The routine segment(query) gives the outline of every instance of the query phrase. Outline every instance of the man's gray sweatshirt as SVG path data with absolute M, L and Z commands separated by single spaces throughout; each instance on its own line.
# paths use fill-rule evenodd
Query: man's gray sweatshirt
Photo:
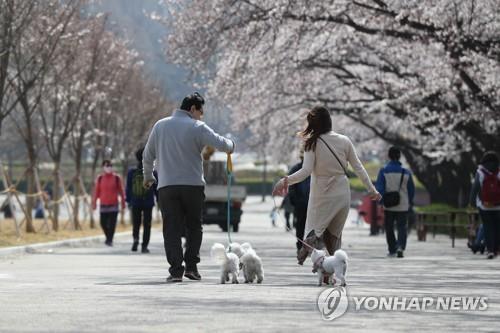
M 203 174 L 203 163 L 201 153 L 204 146 L 211 146 L 220 151 L 229 152 L 234 152 L 234 142 L 219 135 L 203 122 L 193 119 L 187 111 L 181 110 L 176 110 L 172 116 L 159 120 L 154 126 L 149 136 L 143 155 L 143 167 L 145 180 L 153 180 L 153 165 L 156 160 L 155 167 L 158 174 L 158 188 L 173 185 L 205 186 L 205 182 Z

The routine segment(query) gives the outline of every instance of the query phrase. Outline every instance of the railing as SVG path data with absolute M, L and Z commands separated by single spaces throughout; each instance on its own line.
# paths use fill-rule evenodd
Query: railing
M 430 211 L 424 212 L 416 212 L 417 221 L 416 224 L 417 236 L 419 241 L 426 241 L 427 232 L 432 228 L 433 238 L 435 238 L 438 229 L 443 229 L 448 230 L 452 241 L 452 247 L 455 247 L 455 239 L 457 235 L 457 231 L 465 230 L 468 237 L 473 237 L 479 223 L 479 215 L 477 211 L 465 210 L 456 210 L 434 212 Z

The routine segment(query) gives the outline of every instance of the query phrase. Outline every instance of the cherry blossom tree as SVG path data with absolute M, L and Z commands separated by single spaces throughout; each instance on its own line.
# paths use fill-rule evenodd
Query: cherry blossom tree
M 171 32 L 166 40 L 168 57 L 210 78 L 207 84 L 210 93 L 239 112 L 234 121 L 237 126 L 251 128 L 256 137 L 270 136 L 269 144 L 279 146 L 292 142 L 291 137 L 304 124 L 301 120 L 306 109 L 317 103 L 325 104 L 336 114 L 343 114 L 364 127 L 365 131 L 403 148 L 405 156 L 417 176 L 428 189 L 433 200 L 457 204 L 468 190 L 470 177 L 481 154 L 486 150 L 500 150 L 500 97 L 500 15 L 498 1 L 490 0 L 386 1 L 382 0 L 306 1 L 266 1 L 197 0 L 188 2 L 167 1 L 170 14 L 164 21 Z
M 3 121 L 16 106 L 18 101 L 12 90 L 12 86 L 10 82 L 10 75 L 12 55 L 17 40 L 19 39 L 27 25 L 34 9 L 34 2 L 24 2 L 12 0 L 1 0 L 0 3 L 0 136 L 2 127 Z
M 38 108 L 38 113 L 42 127 L 42 134 L 49 155 L 54 165 L 53 180 L 53 198 L 55 203 L 53 207 L 54 212 L 53 229 L 58 231 L 59 201 L 63 186 L 61 172 L 61 162 L 66 149 L 66 144 L 72 133 L 79 132 L 77 127 L 88 113 L 87 106 L 95 93 L 94 88 L 99 77 L 98 70 L 99 53 L 103 47 L 100 42 L 104 33 L 106 18 L 105 14 L 85 19 L 74 17 L 66 33 L 59 44 L 57 52 L 46 76 L 42 99 Z M 81 158 L 75 162 L 77 170 L 77 175 L 74 183 L 78 198 L 80 191 L 80 178 Z M 74 224 L 75 229 L 81 229 L 78 220 L 78 209 L 75 209 Z
M 16 100 L 14 112 L 9 113 L 27 149 L 28 164 L 26 175 L 28 182 L 28 193 L 35 193 L 35 183 L 34 174 L 38 159 L 41 141 L 39 128 L 40 124 L 36 116 L 36 112 L 42 99 L 46 75 L 57 50 L 57 47 L 67 30 L 69 23 L 78 10 L 80 1 L 74 0 L 61 4 L 57 1 L 36 2 L 30 13 L 30 17 L 26 19 L 28 23 L 16 40 L 10 54 L 11 60 L 7 69 L 7 81 L 11 88 L 11 93 Z M 31 217 L 27 216 L 26 232 L 35 232 L 31 221 Z M 31 213 L 33 205 L 32 197 L 28 197 L 27 204 L 27 211 Z
M 27 151 L 28 169 L 27 175 L 29 195 L 35 192 L 34 173 L 40 160 L 49 158 L 54 166 L 53 177 L 53 231 L 59 230 L 59 204 L 62 186 L 61 165 L 66 156 L 72 156 L 75 165 L 73 218 L 74 229 L 82 228 L 79 222 L 80 199 L 83 192 L 83 158 L 86 150 L 91 149 L 94 153 L 93 157 L 92 180 L 95 176 L 97 161 L 104 157 L 104 147 L 110 147 L 126 166 L 126 158 L 146 136 L 149 129 L 165 110 L 167 102 L 160 92 L 144 73 L 139 54 L 130 47 L 130 42 L 118 37 L 108 29 L 108 15 L 97 13 L 90 14 L 85 11 L 86 2 L 80 0 L 32 2 L 22 7 L 17 1 L 2 0 L 0 8 L 8 10 L 9 15 L 0 14 L 2 31 L 0 41 L 2 46 L 0 76 L 1 99 L 0 120 L 9 114 L 9 124 L 13 124 Z M 30 214 L 27 215 L 27 232 L 35 232 Z M 32 212 L 33 200 L 29 196 L 27 211 Z

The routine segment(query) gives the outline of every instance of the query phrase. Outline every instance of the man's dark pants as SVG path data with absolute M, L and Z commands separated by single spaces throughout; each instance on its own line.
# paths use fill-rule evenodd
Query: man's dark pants
M 100 223 L 106 238 L 106 243 L 112 243 L 116 227 L 117 222 L 117 218 L 118 212 L 101 212 L 100 215 Z
M 133 234 L 134 243 L 139 243 L 139 237 L 141 222 L 143 225 L 143 235 L 142 248 L 147 249 L 150 239 L 151 226 L 152 216 L 152 211 L 153 207 L 132 207 Z
M 484 210 L 480 209 L 479 211 L 481 219 L 483 223 L 486 247 L 488 252 L 494 253 L 500 249 L 500 211 L 496 210 Z
M 394 254 L 399 247 L 404 251 L 406 247 L 407 235 L 407 226 L 408 212 L 406 211 L 398 212 L 400 211 L 392 211 L 384 210 L 384 220 L 386 236 L 388 247 L 389 253 Z M 398 224 L 397 225 L 398 233 L 397 242 L 394 233 L 394 223 Z
M 167 260 L 170 265 L 169 271 L 172 277 L 182 277 L 184 270 L 189 271 L 197 270 L 196 266 L 200 261 L 200 255 L 199 253 L 202 241 L 202 213 L 205 196 L 203 186 L 172 185 L 163 187 L 159 189 L 159 205 L 162 215 L 164 244 Z M 186 249 L 183 255 L 181 238 L 185 230 L 186 234 Z M 182 265 L 185 260 L 186 268 Z

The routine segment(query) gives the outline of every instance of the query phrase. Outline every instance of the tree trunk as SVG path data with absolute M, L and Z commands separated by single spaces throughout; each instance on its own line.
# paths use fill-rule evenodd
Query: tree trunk
M 460 159 L 460 164 L 450 161 L 445 161 L 439 164 L 431 164 L 430 161 L 426 161 L 421 157 L 406 153 L 405 156 L 411 168 L 415 175 L 425 187 L 429 193 L 431 202 L 436 203 L 443 203 L 451 205 L 455 207 L 465 207 L 468 201 L 468 197 L 471 189 L 471 179 L 476 167 L 469 153 L 463 153 Z
M 59 174 L 60 172 L 60 162 L 58 162 L 54 161 L 53 184 L 53 219 L 52 223 L 53 229 L 56 233 L 59 229 L 59 209 L 60 203 L 58 202 L 60 198 L 60 192 L 61 194 L 60 187 L 61 187 Z
M 100 155 L 100 151 L 96 151 L 94 156 L 93 159 L 91 169 L 91 182 L 92 186 L 90 188 L 90 192 L 93 194 L 95 190 L 94 187 L 95 186 L 94 183 L 97 176 L 97 166 L 99 159 Z M 91 228 L 95 228 L 96 226 L 93 214 L 91 214 L 91 219 L 90 224 L 91 222 Z
M 26 195 L 26 233 L 35 233 L 36 231 L 33 224 L 32 218 L 32 214 L 34 206 L 34 198 Z M 34 168 L 34 162 L 30 161 L 29 166 L 26 173 L 27 187 L 27 195 L 35 193 L 35 184 L 33 168 Z M 29 154 L 28 153 L 28 158 L 30 159 Z
M 76 158 L 76 174 L 73 181 L 74 193 L 75 196 L 73 209 L 74 209 L 73 221 L 73 225 L 75 230 L 81 230 L 82 228 L 79 219 L 80 197 L 84 192 L 82 188 L 80 183 L 81 177 L 81 158 Z M 82 155 L 77 155 L 80 156 Z

